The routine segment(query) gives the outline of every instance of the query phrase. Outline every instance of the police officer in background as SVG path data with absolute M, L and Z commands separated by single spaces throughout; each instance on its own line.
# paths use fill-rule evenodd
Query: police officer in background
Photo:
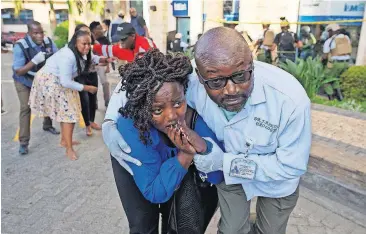
M 323 46 L 323 53 L 322 60 L 324 65 L 326 64 L 328 68 L 332 68 L 334 63 L 342 63 L 344 66 L 344 70 L 341 69 L 339 75 L 348 68 L 348 66 L 351 61 L 351 56 L 352 48 L 350 38 L 342 32 L 341 27 L 337 24 L 329 24 L 326 28 L 326 30 L 329 34 L 329 38 L 325 42 Z M 343 98 L 340 88 L 335 88 L 335 95 L 340 102 Z M 329 99 L 333 99 L 333 96 L 329 96 Z
M 280 25 L 281 29 L 281 32 L 276 35 L 274 42 L 274 46 L 277 45 L 279 53 L 279 59 L 281 62 L 285 62 L 287 58 L 288 59 L 294 62 L 295 62 L 296 56 L 296 47 L 301 47 L 301 41 L 299 41 L 297 35 L 293 32 L 289 30 L 290 26 L 288 20 L 284 17 L 280 17 L 281 21 Z
M 323 60 L 327 60 L 328 58 L 328 67 L 331 67 L 331 63 L 337 62 L 348 63 L 350 62 L 352 49 L 351 42 L 349 36 L 345 35 L 338 24 L 331 24 L 326 27 L 326 31 L 329 33 L 329 37 L 325 42 L 323 48 Z
M 305 60 L 306 59 L 309 57 L 315 57 L 314 54 L 314 47 L 316 43 L 316 39 L 314 35 L 311 33 L 311 29 L 310 26 L 303 26 L 301 29 L 301 40 L 303 44 L 302 48 L 301 49 L 300 58 Z
M 258 52 L 258 60 L 261 61 L 271 64 L 274 60 L 275 54 L 273 57 L 272 48 L 274 41 L 275 36 L 274 31 L 270 29 L 270 25 L 267 21 L 262 23 L 263 32 L 259 35 L 255 44 L 259 49 Z
M 13 50 L 13 74 L 14 82 L 20 103 L 19 128 L 20 128 L 19 137 L 20 145 L 19 152 L 22 156 L 28 153 L 28 146 L 30 138 L 30 126 L 31 110 L 28 104 L 30 92 L 32 85 L 33 79 L 37 71 L 39 71 L 44 65 L 47 58 L 48 58 L 57 51 L 57 47 L 49 37 L 44 37 L 44 32 L 40 23 L 36 21 L 32 21 L 27 25 L 28 31 L 25 37 L 17 41 Z M 61 133 L 52 126 L 52 121 L 49 117 L 45 117 L 43 123 L 43 130 L 44 130 L 56 135 Z

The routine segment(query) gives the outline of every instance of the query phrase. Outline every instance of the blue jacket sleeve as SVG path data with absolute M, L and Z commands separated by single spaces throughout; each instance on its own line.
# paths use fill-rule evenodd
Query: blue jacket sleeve
M 213 131 L 206 124 L 201 116 L 198 116 L 195 126 L 194 130 L 199 136 L 204 137 L 208 137 L 212 139 L 221 149 L 221 150 L 225 151 L 223 144 L 217 138 Z M 200 177 L 203 178 L 203 177 L 207 179 L 210 183 L 214 184 L 218 184 L 224 181 L 224 176 L 222 171 L 215 171 L 213 172 L 207 173 L 199 172 Z
M 183 178 L 188 171 L 184 168 L 183 168 L 177 159 L 177 157 L 170 158 L 165 161 L 156 148 L 158 144 L 159 140 L 157 135 L 151 134 L 153 141 L 152 145 L 144 145 L 139 138 L 139 132 L 133 125 L 133 120 L 120 117 L 118 120 L 117 125 L 118 129 L 128 145 L 131 147 L 131 156 L 141 161 L 142 165 L 140 166 L 130 163 L 129 164 L 134 174 L 134 179 L 137 186 L 146 199 L 153 203 L 161 203 L 165 202 L 171 198 L 174 192 L 179 186 Z

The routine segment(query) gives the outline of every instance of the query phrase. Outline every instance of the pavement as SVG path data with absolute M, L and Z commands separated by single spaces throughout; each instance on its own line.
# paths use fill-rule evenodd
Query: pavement
M 2 96 L 4 103 L 4 109 L 9 112 L 1 117 L 1 187 L 2 191 L 1 204 L 1 233 L 32 234 L 44 233 L 56 234 L 83 233 L 88 234 L 129 233 L 128 224 L 119 199 L 112 172 L 109 154 L 102 141 L 101 132 L 94 131 L 93 137 L 87 137 L 84 130 L 77 127 L 73 137 L 81 141 L 81 145 L 76 147 L 79 157 L 78 161 L 69 161 L 65 155 L 64 149 L 58 146 L 59 138 L 43 131 L 41 119 L 35 118 L 32 128 L 32 135 L 29 149 L 30 153 L 25 156 L 18 156 L 18 142 L 12 141 L 18 125 L 19 103 L 11 76 L 11 54 L 2 54 L 1 71 Z M 366 234 L 365 215 L 301 186 L 299 202 L 291 215 L 287 229 L 288 234 L 345 234 Z M 322 134 L 320 128 L 324 122 L 339 116 L 328 116 L 319 110 L 313 117 L 313 123 L 317 124 L 317 134 L 323 137 L 328 137 L 327 131 L 334 129 L 330 123 Z M 335 138 L 337 142 L 352 143 L 351 152 L 357 150 L 362 153 L 365 147 L 364 139 L 337 138 L 339 129 L 331 137 Z M 104 114 L 103 99 L 99 91 L 100 108 L 97 112 L 96 121 L 101 122 Z M 216 233 L 216 227 L 219 217 L 219 210 L 212 221 L 206 233 Z M 353 129 L 348 132 L 352 135 L 356 130 L 363 137 L 362 126 L 365 122 L 355 121 Z M 346 125 L 355 119 L 345 119 Z M 252 206 L 256 205 L 254 200 Z

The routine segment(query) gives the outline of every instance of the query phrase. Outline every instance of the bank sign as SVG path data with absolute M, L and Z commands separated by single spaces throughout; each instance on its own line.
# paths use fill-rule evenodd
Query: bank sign
M 366 0 L 349 1 L 329 0 L 300 0 L 300 8 L 299 21 L 302 22 L 332 21 L 337 20 L 346 20 L 363 19 L 364 12 L 366 3 Z M 359 22 L 355 23 L 340 23 L 338 24 L 355 25 L 361 25 L 363 22 Z
M 173 16 L 178 17 L 187 17 L 188 15 L 188 0 L 175 0 L 171 3 L 173 7 Z

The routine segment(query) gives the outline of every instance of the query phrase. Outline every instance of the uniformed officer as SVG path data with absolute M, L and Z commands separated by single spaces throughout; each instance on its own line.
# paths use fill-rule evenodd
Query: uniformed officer
M 242 37 L 238 33 L 231 29 L 221 27 L 208 30 L 200 39 L 195 46 L 196 73 L 192 74 L 186 96 L 188 104 L 196 110 L 215 133 L 218 139 L 225 144 L 225 152 L 221 151 L 215 142 L 211 153 L 204 156 L 196 155 L 194 161 L 197 168 L 206 173 L 220 170 L 224 172 L 225 181 L 217 186 L 219 196 L 221 216 L 218 233 L 233 234 L 249 233 L 252 229 L 249 222 L 250 200 L 254 197 L 258 196 L 257 207 L 257 219 L 253 229 L 257 233 L 267 233 L 285 234 L 287 224 L 290 214 L 296 205 L 299 194 L 299 186 L 300 176 L 306 172 L 309 157 L 311 141 L 311 130 L 310 101 L 305 91 L 298 81 L 290 74 L 274 66 L 261 62 L 253 61 L 250 50 Z M 116 127 L 116 122 L 119 117 L 117 110 L 127 102 L 124 92 L 114 92 L 109 105 L 103 125 L 103 138 L 112 155 L 119 160 L 122 166 L 129 170 L 128 162 L 140 165 L 138 161 L 127 154 L 131 150 L 119 133 Z M 116 90 L 120 88 L 119 84 Z
M 45 60 L 57 51 L 57 47 L 49 37 L 44 37 L 44 32 L 40 22 L 34 21 L 27 25 L 28 31 L 25 37 L 16 42 L 13 51 L 13 74 L 14 82 L 20 103 L 19 128 L 20 128 L 19 137 L 20 144 L 19 153 L 23 155 L 28 153 L 28 146 L 30 138 L 30 126 L 31 110 L 28 104 L 30 92 L 34 76 L 38 70 L 42 68 L 45 63 Z M 47 131 L 53 134 L 58 134 L 61 133 L 52 126 L 52 121 L 49 117 L 45 117 L 43 123 L 43 130 Z
M 298 40 L 297 34 L 291 31 L 290 30 L 290 25 L 288 21 L 285 17 L 281 17 L 281 21 L 280 25 L 281 29 L 281 32 L 277 34 L 274 40 L 274 46 L 277 45 L 279 53 L 278 57 L 280 62 L 285 62 L 287 58 L 288 59 L 294 62 L 295 62 L 296 56 L 296 49 L 297 47 L 301 47 L 302 42 Z
M 274 41 L 275 36 L 274 31 L 270 29 L 270 25 L 267 20 L 267 22 L 262 23 L 263 32 L 259 35 L 255 43 L 255 47 L 256 46 L 259 48 L 258 53 L 258 60 L 261 61 L 272 64 L 272 63 L 275 59 L 276 55 L 275 53 L 272 53 L 272 48 Z
M 331 24 L 326 27 L 326 30 L 329 34 L 329 38 L 325 42 L 323 46 L 323 57 L 322 55 L 323 64 L 326 64 L 328 68 L 332 68 L 333 64 L 337 63 L 341 66 L 343 66 L 343 69 L 339 69 L 339 77 L 343 71 L 347 69 L 349 64 L 351 61 L 351 56 L 352 48 L 350 38 L 342 32 L 340 26 L 337 24 Z M 344 98 L 339 87 L 337 87 L 334 93 L 338 100 L 340 101 Z M 335 95 L 331 95 L 328 99 L 333 99 Z
M 301 49 L 300 58 L 305 60 L 306 59 L 309 57 L 314 57 L 314 47 L 316 43 L 316 41 L 315 36 L 311 33 L 311 29 L 310 26 L 303 26 L 301 29 L 301 40 L 303 45 Z
M 329 33 L 329 37 L 325 42 L 323 48 L 323 59 L 328 59 L 329 64 L 328 63 L 328 67 L 331 66 L 330 64 L 334 62 L 343 62 L 348 63 L 350 62 L 352 49 L 350 38 L 348 36 L 341 32 L 341 27 L 337 24 L 331 24 L 326 27 L 326 31 Z

